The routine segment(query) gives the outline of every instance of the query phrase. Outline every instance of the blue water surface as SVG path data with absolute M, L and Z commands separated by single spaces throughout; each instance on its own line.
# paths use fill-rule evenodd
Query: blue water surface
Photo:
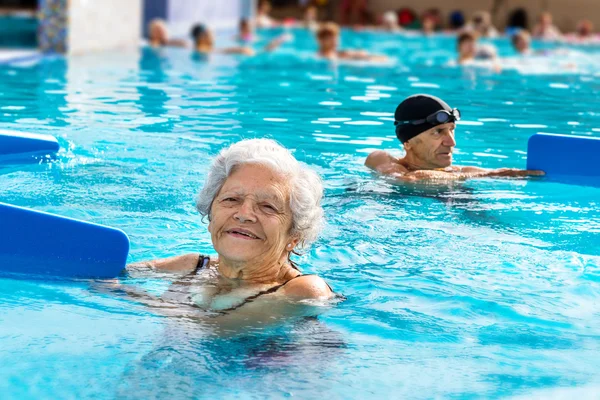
M 210 237 L 192 202 L 217 151 L 243 138 L 268 137 L 279 141 L 324 178 L 327 226 L 318 242 L 298 260 L 304 272 L 319 274 L 348 299 L 315 319 L 307 319 L 222 338 L 190 319 L 167 317 L 124 297 L 98 289 L 98 282 L 0 278 L 0 388 L 3 398 L 27 399 L 52 398 L 401 398 L 596 397 L 600 391 L 600 188 L 561 184 L 542 179 L 476 180 L 450 185 L 392 185 L 373 176 L 362 164 L 368 153 L 378 148 L 402 155 L 393 127 L 393 110 L 404 97 L 419 92 L 434 93 L 462 111 L 463 119 L 457 127 L 456 165 L 524 168 L 528 136 L 538 132 L 600 136 L 598 48 L 571 48 L 552 58 L 515 59 L 507 38 L 494 41 L 505 60 L 501 74 L 485 68 L 460 68 L 453 65 L 455 42 L 451 36 L 411 37 L 377 33 L 344 32 L 345 47 L 365 46 L 392 57 L 388 64 L 330 63 L 314 58 L 315 43 L 308 32 L 294 31 L 295 40 L 273 53 L 250 58 L 220 55 L 199 59 L 180 49 L 103 53 L 0 66 L 0 128 L 56 135 L 63 149 L 54 163 L 0 166 L 0 201 L 122 228 L 131 238 L 130 262 L 191 252 L 212 252 Z M 131 283 L 162 291 L 159 278 Z M 557 49 L 558 45 L 536 43 L 537 48 Z M 265 40 L 279 32 L 260 32 Z

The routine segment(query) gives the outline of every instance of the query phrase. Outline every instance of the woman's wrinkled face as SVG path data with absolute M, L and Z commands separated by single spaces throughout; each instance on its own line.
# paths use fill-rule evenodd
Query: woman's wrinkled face
M 242 164 L 235 169 L 226 180 L 211 206 L 211 220 L 208 228 L 211 235 L 213 245 L 219 256 L 231 262 L 244 263 L 275 262 L 288 252 L 287 244 L 297 242 L 290 234 L 292 226 L 292 212 L 289 205 L 290 201 L 289 186 L 285 177 L 260 164 Z

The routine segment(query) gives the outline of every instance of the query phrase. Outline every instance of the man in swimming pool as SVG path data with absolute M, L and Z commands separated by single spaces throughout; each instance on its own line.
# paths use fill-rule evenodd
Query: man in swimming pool
M 407 98 L 396 108 L 395 115 L 396 135 L 403 144 L 406 154 L 403 158 L 397 158 L 384 151 L 374 151 L 367 157 L 365 165 L 381 174 L 403 181 L 438 180 L 460 180 L 481 177 L 516 177 L 545 175 L 542 171 L 523 170 L 508 168 L 504 168 L 491 170 L 477 167 L 461 167 L 452 165 L 452 156 L 453 150 L 456 145 L 455 134 L 456 121 L 460 120 L 460 113 L 458 109 L 453 109 L 446 103 L 437 97 L 423 94 L 417 94 Z
M 318 44 L 318 56 L 330 60 L 350 60 L 376 62 L 383 62 L 389 59 L 384 55 L 371 54 L 364 50 L 338 50 L 340 34 L 339 26 L 332 22 L 328 22 L 321 25 L 317 31 L 316 36 Z

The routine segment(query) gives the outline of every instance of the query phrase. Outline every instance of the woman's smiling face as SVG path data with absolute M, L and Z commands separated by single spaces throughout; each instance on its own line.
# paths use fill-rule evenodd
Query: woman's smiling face
M 291 237 L 292 220 L 289 187 L 286 177 L 276 173 L 266 166 L 258 164 L 242 164 L 231 173 L 212 203 L 209 230 L 214 248 L 222 259 L 236 263 L 270 263 L 277 262 L 289 251 L 288 244 L 298 242 Z

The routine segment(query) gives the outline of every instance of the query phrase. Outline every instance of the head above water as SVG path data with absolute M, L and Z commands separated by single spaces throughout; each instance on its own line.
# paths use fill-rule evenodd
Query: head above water
M 196 48 L 200 47 L 211 48 L 213 47 L 213 39 L 211 31 L 203 24 L 197 24 L 192 27 L 190 34 L 194 42 Z
M 244 18 L 240 20 L 239 25 L 239 32 L 240 36 L 244 37 L 245 36 L 250 36 L 254 33 L 254 29 L 252 24 L 249 19 Z
M 527 53 L 530 49 L 531 41 L 531 37 L 529 33 L 525 30 L 520 30 L 515 34 L 513 35 L 511 39 L 513 46 L 517 52 L 522 53 L 520 54 Z
M 323 212 L 321 205 L 323 190 L 319 176 L 313 171 L 299 163 L 289 151 L 274 141 L 267 139 L 251 139 L 236 143 L 221 151 L 213 162 L 204 185 L 197 198 L 196 205 L 201 215 L 208 217 L 210 231 L 214 247 L 221 257 L 239 262 L 271 261 L 289 257 L 294 248 L 302 248 L 315 240 L 322 226 Z M 232 229 L 242 229 L 253 236 L 248 240 L 226 234 Z
M 478 36 L 475 32 L 471 31 L 463 31 L 457 38 L 457 49 L 461 57 L 466 58 L 474 58 L 476 53 L 476 48 Z
M 552 26 L 553 22 L 553 17 L 551 13 L 549 12 L 544 12 L 540 15 L 539 19 L 539 23 L 545 28 Z
M 271 4 L 270 0 L 259 0 L 258 5 L 258 14 L 264 15 L 268 15 L 270 13 L 271 9 Z
M 321 52 L 325 51 L 329 51 L 336 50 L 338 45 L 339 37 L 339 27 L 336 23 L 330 22 L 322 23 L 316 32 L 316 36 L 319 43 L 319 47 Z
M 149 22 L 148 28 L 149 38 L 150 42 L 157 44 L 166 44 L 168 40 L 168 31 L 166 23 L 164 20 L 157 18 Z
M 578 23 L 576 31 L 580 37 L 587 37 L 593 34 L 594 28 L 592 21 L 588 19 L 583 19 L 585 20 L 582 20 Z
M 454 134 L 455 123 L 460 117 L 460 113 L 457 109 L 453 109 L 445 102 L 437 97 L 425 94 L 419 94 L 408 97 L 400 103 L 395 112 L 396 135 L 403 144 L 407 154 L 406 157 L 421 167 L 431 169 L 449 167 L 452 162 L 452 152 L 455 145 Z

